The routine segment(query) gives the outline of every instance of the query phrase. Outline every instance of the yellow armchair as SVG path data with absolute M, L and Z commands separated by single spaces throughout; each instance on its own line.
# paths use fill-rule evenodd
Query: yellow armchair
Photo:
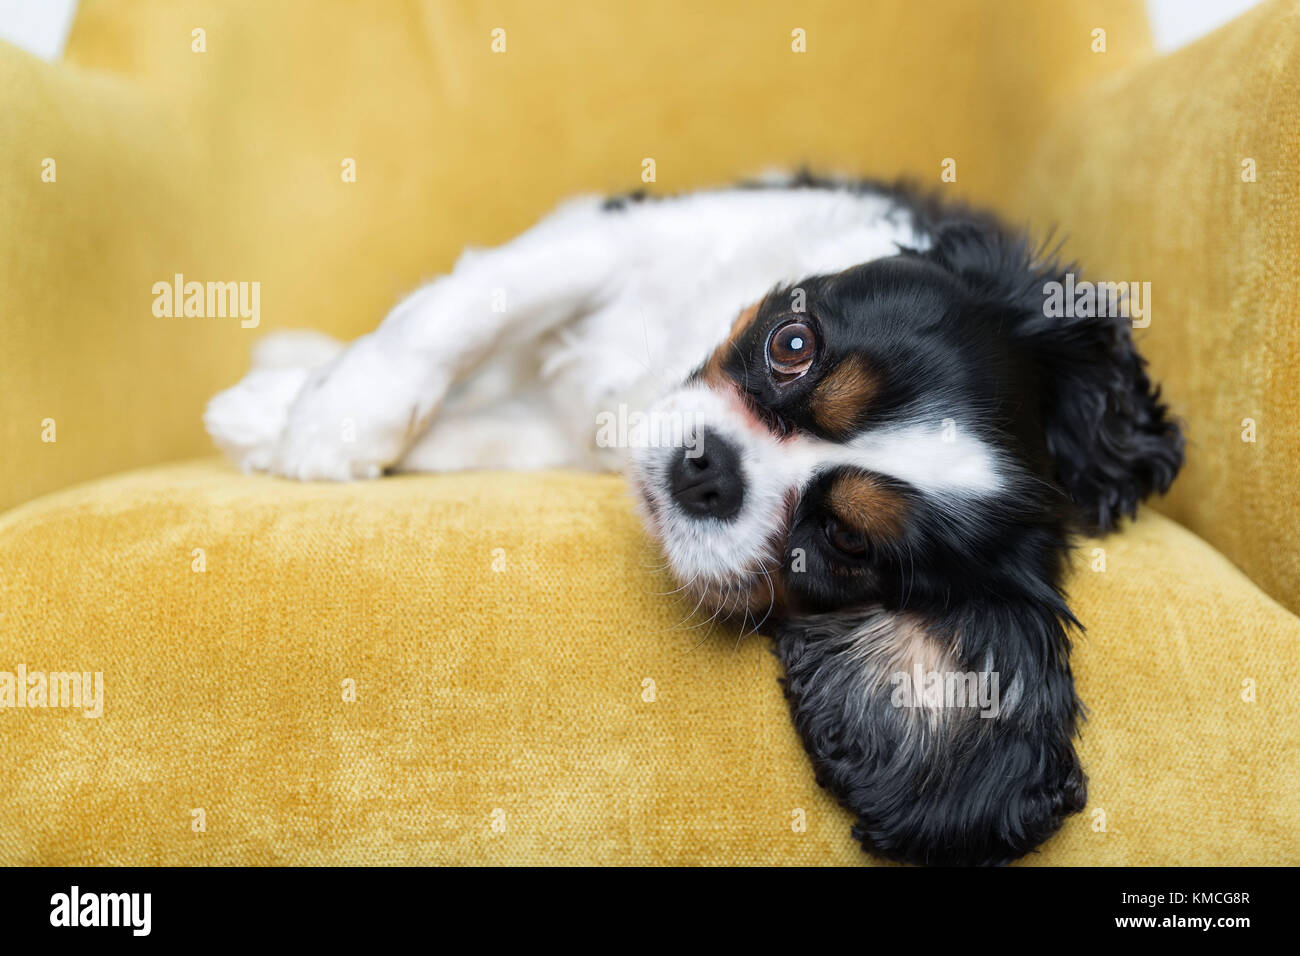
M 1152 56 L 1140 3 L 821 2 L 792 13 L 786 4 L 389 4 L 383 16 L 342 3 L 85 0 L 61 65 L 0 48 L 0 398 L 0 762 L 0 864 L 517 863 L 869 863 L 849 834 L 850 818 L 812 780 L 762 640 L 693 626 L 639 527 L 620 478 L 562 473 L 413 476 L 339 487 L 240 475 L 211 455 L 199 421 L 204 400 L 243 373 L 252 341 L 271 328 L 318 328 L 347 337 L 367 331 L 403 291 L 448 265 L 462 246 L 502 241 L 568 194 L 640 187 L 644 159 L 655 160 L 655 190 L 681 191 L 786 164 L 935 182 L 945 159 L 956 160 L 955 193 L 1038 223 L 1060 222 L 1091 275 L 1152 281 L 1156 305 L 1143 345 L 1192 437 L 1187 471 L 1167 503 L 1106 540 L 1081 543 L 1069 591 L 1088 635 L 1077 642 L 1074 672 L 1091 713 L 1079 750 L 1091 780 L 1089 805 L 1028 863 L 1300 863 L 1300 735 L 1296 510 L 1285 483 L 1297 463 L 1296 378 L 1280 350 L 1295 347 L 1295 179 L 1284 136 L 1295 110 L 1294 4 L 1277 0 L 1173 57 Z M 179 274 L 194 281 L 259 282 L 260 321 L 155 316 L 153 287 Z M 103 695 L 75 706 L 5 707 L 3 674 L 101 674 Z M 1255 418 L 1257 442 L 1241 442 L 1236 419 Z M 1256 159 L 1256 181 L 1239 182 L 1243 158 Z

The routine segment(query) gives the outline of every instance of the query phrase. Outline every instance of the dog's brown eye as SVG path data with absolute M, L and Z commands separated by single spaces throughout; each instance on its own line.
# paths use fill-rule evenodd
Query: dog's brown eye
M 812 363 L 816 348 L 815 335 L 809 325 L 799 321 L 792 321 L 776 329 L 770 337 L 768 345 L 768 360 L 770 369 L 780 380 L 787 381 L 797 378 L 807 372 Z
M 835 549 L 852 557 L 860 557 L 866 554 L 868 546 L 864 535 L 859 531 L 843 524 L 834 518 L 827 518 L 825 525 L 825 531 L 827 538 Z

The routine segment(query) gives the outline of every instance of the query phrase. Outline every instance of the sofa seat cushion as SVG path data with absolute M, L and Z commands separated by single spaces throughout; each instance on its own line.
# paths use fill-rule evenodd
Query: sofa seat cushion
M 692 620 L 641 529 L 621 478 L 570 473 L 408 476 L 350 485 L 299 484 L 239 474 L 219 462 L 199 461 L 120 475 L 37 499 L 0 517 L 0 673 L 102 672 L 102 717 L 57 707 L 0 708 L 0 864 L 659 863 L 855 863 L 869 860 L 849 838 L 850 817 L 816 786 L 779 692 L 777 663 L 762 639 Z M 1080 750 L 1091 779 L 1090 802 L 1031 862 L 1115 864 L 1295 863 L 1300 839 L 1300 721 L 1294 690 L 1300 680 L 1300 624 L 1208 545 L 1171 521 L 1149 511 L 1117 537 L 1081 544 L 1069 589 L 1087 630 L 1073 657 L 1081 694 L 1091 709 Z

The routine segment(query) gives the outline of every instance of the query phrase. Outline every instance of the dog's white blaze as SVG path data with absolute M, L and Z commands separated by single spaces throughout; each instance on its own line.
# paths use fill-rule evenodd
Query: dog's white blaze
M 995 492 L 1002 486 L 998 457 L 988 445 L 969 431 L 939 423 L 919 423 L 902 427 L 865 432 L 848 443 L 848 463 L 867 470 L 889 475 L 928 493 L 969 494 L 987 494 Z
M 660 414 L 681 416 L 698 428 L 715 430 L 735 442 L 744 459 L 746 452 L 761 460 L 766 469 L 780 477 L 785 486 L 800 488 L 817 473 L 831 467 L 854 467 L 895 478 L 925 493 L 955 495 L 987 495 L 1003 488 L 1002 465 L 995 450 L 955 419 L 917 422 L 867 431 L 842 444 L 804 435 L 782 440 L 749 425 L 733 403 L 706 385 L 690 385 L 669 395 L 652 410 Z
M 955 419 L 918 422 L 865 432 L 844 445 L 804 435 L 781 440 L 750 420 L 737 399 L 700 383 L 672 392 L 653 409 L 662 415 L 680 415 L 705 433 L 702 449 L 708 455 L 708 433 L 725 438 L 738 449 L 745 486 L 745 497 L 740 513 L 726 522 L 680 515 L 667 495 L 667 472 L 679 449 L 648 448 L 633 456 L 632 470 L 640 475 L 658 514 L 664 546 L 675 571 L 686 580 L 728 581 L 762 567 L 772 567 L 772 540 L 783 531 L 784 505 L 788 492 L 801 492 L 816 475 L 835 467 L 853 467 L 892 477 L 929 496 L 962 498 L 995 493 L 1004 486 L 1004 466 L 995 450 Z

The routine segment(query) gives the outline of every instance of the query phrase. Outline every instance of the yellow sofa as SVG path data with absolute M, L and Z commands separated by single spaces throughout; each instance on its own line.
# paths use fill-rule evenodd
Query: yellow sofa
M 268 330 L 303 326 L 350 337 L 369 329 L 405 290 L 449 265 L 461 246 L 503 241 L 569 193 L 639 188 L 645 158 L 655 159 L 655 191 L 682 191 L 787 164 L 889 177 L 902 172 L 1040 227 L 1059 222 L 1092 276 L 1153 283 L 1152 321 L 1140 341 L 1190 435 L 1188 465 L 1168 499 L 1108 540 L 1082 542 L 1068 590 L 1087 630 L 1073 661 L 1090 713 L 1080 750 L 1091 780 L 1089 806 L 1027 862 L 1057 864 L 1300 863 L 1300 549 L 1291 479 L 1300 460 L 1297 287 L 1300 282 L 1300 163 L 1290 138 L 1300 111 L 1300 7 L 1274 0 L 1174 56 L 1153 56 L 1141 4 L 886 0 L 878 3 L 526 3 L 84 0 L 61 64 L 0 49 L 0 672 L 102 672 L 102 717 L 60 707 L 0 708 L 0 863 L 17 864 L 546 863 L 862 863 L 847 813 L 816 787 L 781 698 L 776 661 L 759 640 L 686 620 L 618 477 L 560 473 L 411 476 L 353 485 L 299 484 L 239 474 L 213 457 L 199 420 L 205 398 L 240 377 L 252 342 Z M 174 278 L 261 283 L 260 321 L 155 316 L 153 286 Z M 941 162 L 952 159 L 958 181 L 940 184 Z

